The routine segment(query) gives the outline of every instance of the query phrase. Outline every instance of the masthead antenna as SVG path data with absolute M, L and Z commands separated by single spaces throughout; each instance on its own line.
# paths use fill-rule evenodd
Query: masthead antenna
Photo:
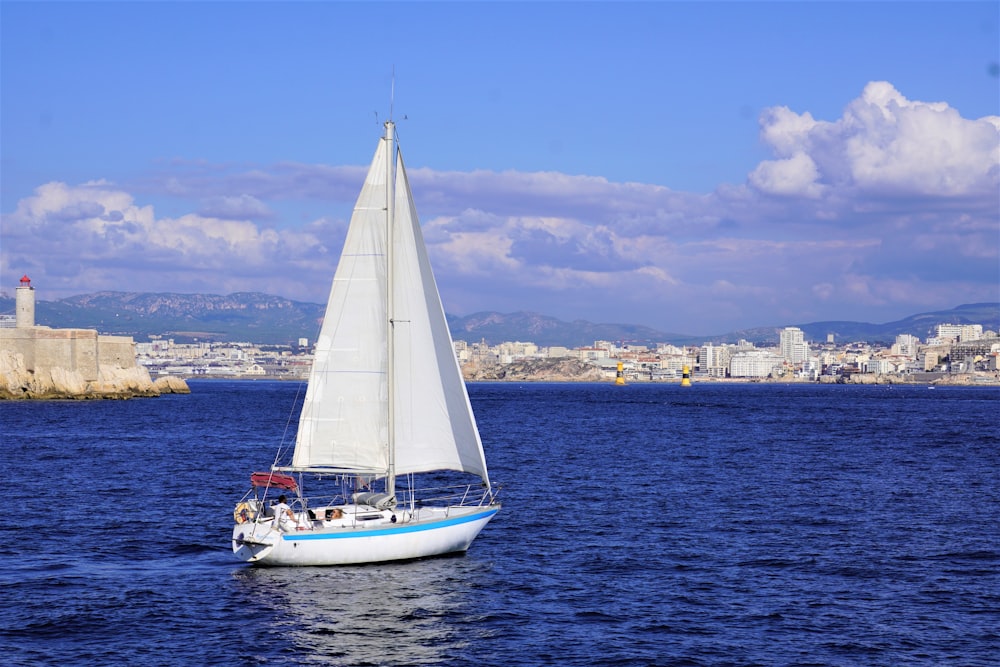
M 394 93 L 394 80 L 395 76 L 394 71 L 394 64 L 392 70 L 391 84 L 390 91 L 390 106 L 389 121 L 393 120 L 393 115 Z

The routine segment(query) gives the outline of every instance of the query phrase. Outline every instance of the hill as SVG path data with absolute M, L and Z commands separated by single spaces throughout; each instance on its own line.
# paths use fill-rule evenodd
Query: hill
M 524 311 L 506 314 L 491 312 L 482 312 L 463 317 L 448 316 L 448 322 L 453 338 L 474 342 L 484 339 L 491 344 L 507 341 L 533 342 L 541 346 L 565 346 L 570 348 L 591 345 L 598 340 L 643 344 L 690 339 L 689 335 L 663 332 L 639 325 L 617 324 L 597 324 L 582 320 L 568 322 L 535 313 Z
M 105 334 L 131 335 L 138 340 L 145 340 L 151 335 L 163 335 L 181 342 L 204 341 L 249 341 L 267 344 L 291 344 L 304 337 L 312 341 L 318 332 L 324 309 L 322 305 L 295 301 L 260 293 L 236 293 L 228 295 L 157 293 L 135 293 L 106 291 L 51 301 L 37 301 L 35 322 L 56 328 L 94 328 Z M 14 298 L 0 298 L 0 313 L 14 313 Z
M 807 340 L 823 342 L 828 334 L 833 333 L 837 342 L 859 341 L 891 343 L 900 334 L 911 334 L 924 340 L 933 335 L 936 325 L 945 323 L 956 324 L 981 324 L 985 330 L 1000 331 L 1000 303 L 977 303 L 960 305 L 950 310 L 929 312 L 913 315 L 901 320 L 881 324 L 835 321 L 798 325 L 803 331 Z
M 204 341 L 249 341 L 262 344 L 294 344 L 302 337 L 314 342 L 324 313 L 324 306 L 260 293 L 238 293 L 224 295 L 158 293 L 100 292 L 51 301 L 37 301 L 35 322 L 56 328 L 95 328 L 106 334 L 130 335 L 141 341 L 152 335 L 163 335 L 181 342 Z M 711 343 L 736 343 L 740 338 L 756 343 L 776 343 L 783 326 L 799 326 L 809 342 L 822 342 L 832 333 L 838 343 L 859 341 L 891 343 L 899 334 L 911 334 L 926 339 L 937 323 L 982 324 L 985 329 L 1000 330 L 1000 303 L 964 304 L 952 309 L 918 314 L 896 321 L 880 324 L 845 321 L 828 321 L 739 330 L 719 335 L 697 335 L 663 332 L 640 325 L 590 322 L 582 320 L 568 322 L 532 312 L 499 313 L 481 312 L 466 316 L 447 316 L 453 338 L 473 342 L 531 341 L 541 346 L 581 347 L 600 339 L 646 346 L 664 342 L 680 345 Z M 14 313 L 14 298 L 0 295 L 0 313 Z
M 486 312 L 463 317 L 449 317 L 449 326 L 455 338 L 474 342 L 484 338 L 491 343 L 503 341 L 531 341 L 543 346 L 560 345 L 571 347 L 591 345 L 596 339 L 650 345 L 663 342 L 684 345 L 735 343 L 742 339 L 757 343 L 778 343 L 780 330 L 787 326 L 797 326 L 802 329 L 807 340 L 813 342 L 824 342 L 830 333 L 838 343 L 862 341 L 873 343 L 892 343 L 899 334 L 911 334 L 925 340 L 939 323 L 982 324 L 985 330 L 1000 330 L 1000 303 L 962 304 L 954 309 L 917 314 L 901 320 L 880 324 L 845 321 L 827 321 L 799 324 L 784 324 L 768 327 L 740 330 L 718 335 L 697 335 L 663 332 L 638 325 L 610 324 L 596 324 L 581 320 L 567 322 L 534 313 L 521 312 L 508 314 Z

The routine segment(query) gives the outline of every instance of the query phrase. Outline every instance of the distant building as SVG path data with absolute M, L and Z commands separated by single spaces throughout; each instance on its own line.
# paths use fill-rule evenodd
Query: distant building
M 796 327 L 787 327 L 780 332 L 779 337 L 780 341 L 779 348 L 783 359 L 795 365 L 803 364 L 808 360 L 809 354 L 809 348 L 804 339 L 804 334 L 802 330 Z
M 698 350 L 697 366 L 701 373 L 705 374 L 711 377 L 725 377 L 729 368 L 729 363 L 732 349 L 728 346 L 715 346 L 710 343 L 707 343 Z
M 916 358 L 920 343 L 920 339 L 909 334 L 901 334 L 896 337 L 895 343 L 892 347 L 892 353 L 911 358 Z
M 967 342 L 979 340 L 983 337 L 983 328 L 981 324 L 962 325 L 958 324 L 940 324 L 935 327 L 935 338 L 942 340 L 950 340 L 954 342 Z
M 684 371 L 685 367 L 690 368 L 695 366 L 697 358 L 693 355 L 685 353 L 683 350 L 676 354 L 661 354 L 659 364 L 657 375 L 665 377 L 680 377 Z
M 963 343 L 978 341 L 983 338 L 983 328 L 981 324 L 972 324 L 970 325 L 963 325 L 960 332 L 959 341 Z
M 737 378 L 765 378 L 782 370 L 785 361 L 783 357 L 776 354 L 772 351 L 764 349 L 748 350 L 735 353 L 730 360 L 730 377 Z

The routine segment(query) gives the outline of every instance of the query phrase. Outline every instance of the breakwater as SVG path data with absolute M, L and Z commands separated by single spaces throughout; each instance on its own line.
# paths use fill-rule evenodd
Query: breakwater
M 33 326 L 0 331 L 0 400 L 33 399 L 125 399 L 137 397 L 154 397 L 166 393 L 190 393 L 187 384 L 180 378 L 163 378 L 153 381 L 146 368 L 137 364 L 132 337 L 98 335 L 97 331 L 78 329 L 55 329 Z

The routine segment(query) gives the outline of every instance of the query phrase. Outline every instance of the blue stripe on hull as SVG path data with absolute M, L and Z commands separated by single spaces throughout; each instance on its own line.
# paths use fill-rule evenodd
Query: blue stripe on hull
M 410 533 L 443 528 L 480 520 L 490 518 L 497 513 L 497 509 L 487 511 L 450 519 L 446 519 L 429 523 L 409 525 L 405 524 L 391 527 L 354 530 L 325 533 L 291 533 L 282 535 L 282 539 L 286 541 L 308 541 L 317 540 L 363 538 L 377 536 Z

